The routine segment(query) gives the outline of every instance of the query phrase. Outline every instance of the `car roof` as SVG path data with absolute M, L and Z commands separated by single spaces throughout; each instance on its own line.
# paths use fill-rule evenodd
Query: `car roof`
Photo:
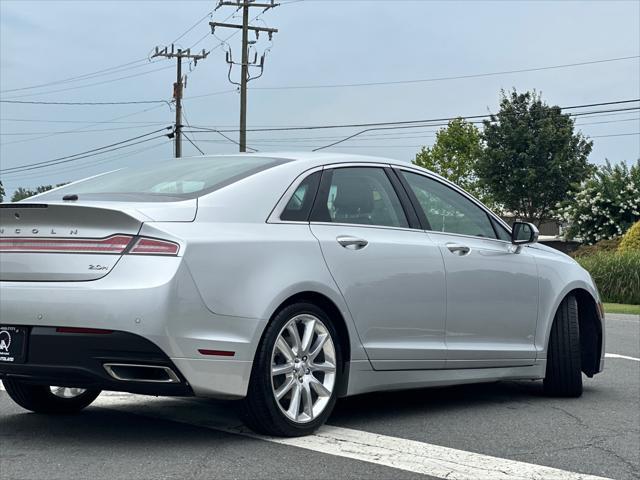
M 312 168 L 316 166 L 335 163 L 376 163 L 409 167 L 429 173 L 437 177 L 443 178 L 434 172 L 415 165 L 409 162 L 382 157 L 366 155 L 351 154 L 347 154 L 339 152 L 319 152 L 297 151 L 275 151 L 273 152 L 258 152 L 199 156 L 190 158 L 198 158 L 207 157 L 212 158 L 219 157 L 246 156 L 268 158 L 275 158 L 293 161 L 304 169 Z

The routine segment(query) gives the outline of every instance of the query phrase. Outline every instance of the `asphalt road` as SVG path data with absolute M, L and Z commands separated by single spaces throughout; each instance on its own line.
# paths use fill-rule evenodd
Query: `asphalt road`
M 383 479 L 442 478 L 452 463 L 457 466 L 449 478 L 547 478 L 578 479 L 580 473 L 619 479 L 640 479 L 640 360 L 640 316 L 607 315 L 607 353 L 626 356 L 607 358 L 605 372 L 585 382 L 585 393 L 580 399 L 554 399 L 543 397 L 540 382 L 507 382 L 459 387 L 365 395 L 340 401 L 327 427 L 314 437 L 288 442 L 250 436 L 240 428 L 231 403 L 202 400 L 186 400 L 105 394 L 79 416 L 49 417 L 27 413 L 12 403 L 4 391 L 0 391 L 0 479 L 76 479 L 297 478 L 320 479 L 353 478 Z

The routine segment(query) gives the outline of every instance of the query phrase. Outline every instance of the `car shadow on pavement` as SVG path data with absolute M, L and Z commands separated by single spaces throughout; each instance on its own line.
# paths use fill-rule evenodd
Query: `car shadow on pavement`
M 27 412 L 16 407 L 16 411 L 1 417 L 0 440 L 8 442 L 14 439 L 53 440 L 59 445 L 79 443 L 90 445 L 99 445 L 138 446 L 148 444 L 151 438 L 155 446 L 171 446 L 179 441 L 183 447 L 185 443 L 194 445 L 219 440 L 221 444 L 228 445 L 237 441 L 246 441 L 234 435 L 221 431 L 203 428 L 199 425 L 173 421 L 169 418 L 164 419 L 100 407 L 91 406 L 78 414 L 66 415 L 43 415 Z M 173 399 L 154 400 L 154 410 L 165 409 L 168 415 L 181 404 Z M 188 408 L 209 408 L 206 404 L 201 406 L 195 405 Z M 224 408 L 219 402 L 215 402 L 214 408 Z
M 407 416 L 413 413 L 423 415 L 427 412 L 431 414 L 444 413 L 455 413 L 456 411 L 485 406 L 508 404 L 543 402 L 551 400 L 544 394 L 542 382 L 538 381 L 502 381 L 496 382 L 445 387 L 433 387 L 409 390 L 370 393 L 341 399 L 338 403 L 330 420 L 338 422 L 345 419 L 354 420 L 364 420 L 374 415 L 377 419 L 399 415 Z

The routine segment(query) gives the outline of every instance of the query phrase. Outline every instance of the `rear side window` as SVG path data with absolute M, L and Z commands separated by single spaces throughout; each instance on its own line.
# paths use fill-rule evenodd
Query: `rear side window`
M 496 235 L 488 215 L 483 209 L 463 195 L 451 188 L 433 179 L 417 174 L 402 171 L 401 173 L 407 181 L 426 217 L 432 231 L 437 231 L 496 239 Z
M 371 225 L 408 228 L 409 225 L 400 201 L 386 173 L 382 168 L 368 167 L 345 167 L 326 172 L 328 182 L 323 175 L 322 185 L 317 199 L 313 214 L 313 220 L 317 221 L 348 224 Z
M 64 195 L 77 194 L 81 199 L 136 201 L 171 201 L 195 198 L 224 187 L 262 171 L 287 162 L 290 160 L 264 157 L 244 156 L 223 156 L 177 159 L 146 166 L 128 167 L 71 184 L 38 197 L 39 200 L 61 200 Z
M 308 221 L 310 212 L 313 205 L 321 175 L 320 170 L 305 178 L 296 189 L 279 218 L 284 221 Z

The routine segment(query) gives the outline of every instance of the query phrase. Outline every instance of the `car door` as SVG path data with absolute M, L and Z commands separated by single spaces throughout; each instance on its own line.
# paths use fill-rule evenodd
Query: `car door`
M 397 170 L 426 227 L 429 238 L 440 247 L 445 264 L 447 293 L 446 334 L 447 352 L 447 368 L 471 368 L 530 365 L 535 359 L 534 337 L 536 328 L 538 303 L 538 279 L 536 263 L 528 248 L 516 248 L 508 240 L 508 232 L 477 203 L 460 191 L 439 180 L 405 169 Z
M 444 266 L 438 246 L 424 235 L 417 221 L 417 217 L 402 186 L 391 170 L 379 166 L 347 166 L 324 169 L 311 217 L 310 228 L 319 241 L 325 261 L 347 304 L 364 347 L 375 369 L 394 370 L 444 368 L 446 359 L 445 334 L 445 289 Z

